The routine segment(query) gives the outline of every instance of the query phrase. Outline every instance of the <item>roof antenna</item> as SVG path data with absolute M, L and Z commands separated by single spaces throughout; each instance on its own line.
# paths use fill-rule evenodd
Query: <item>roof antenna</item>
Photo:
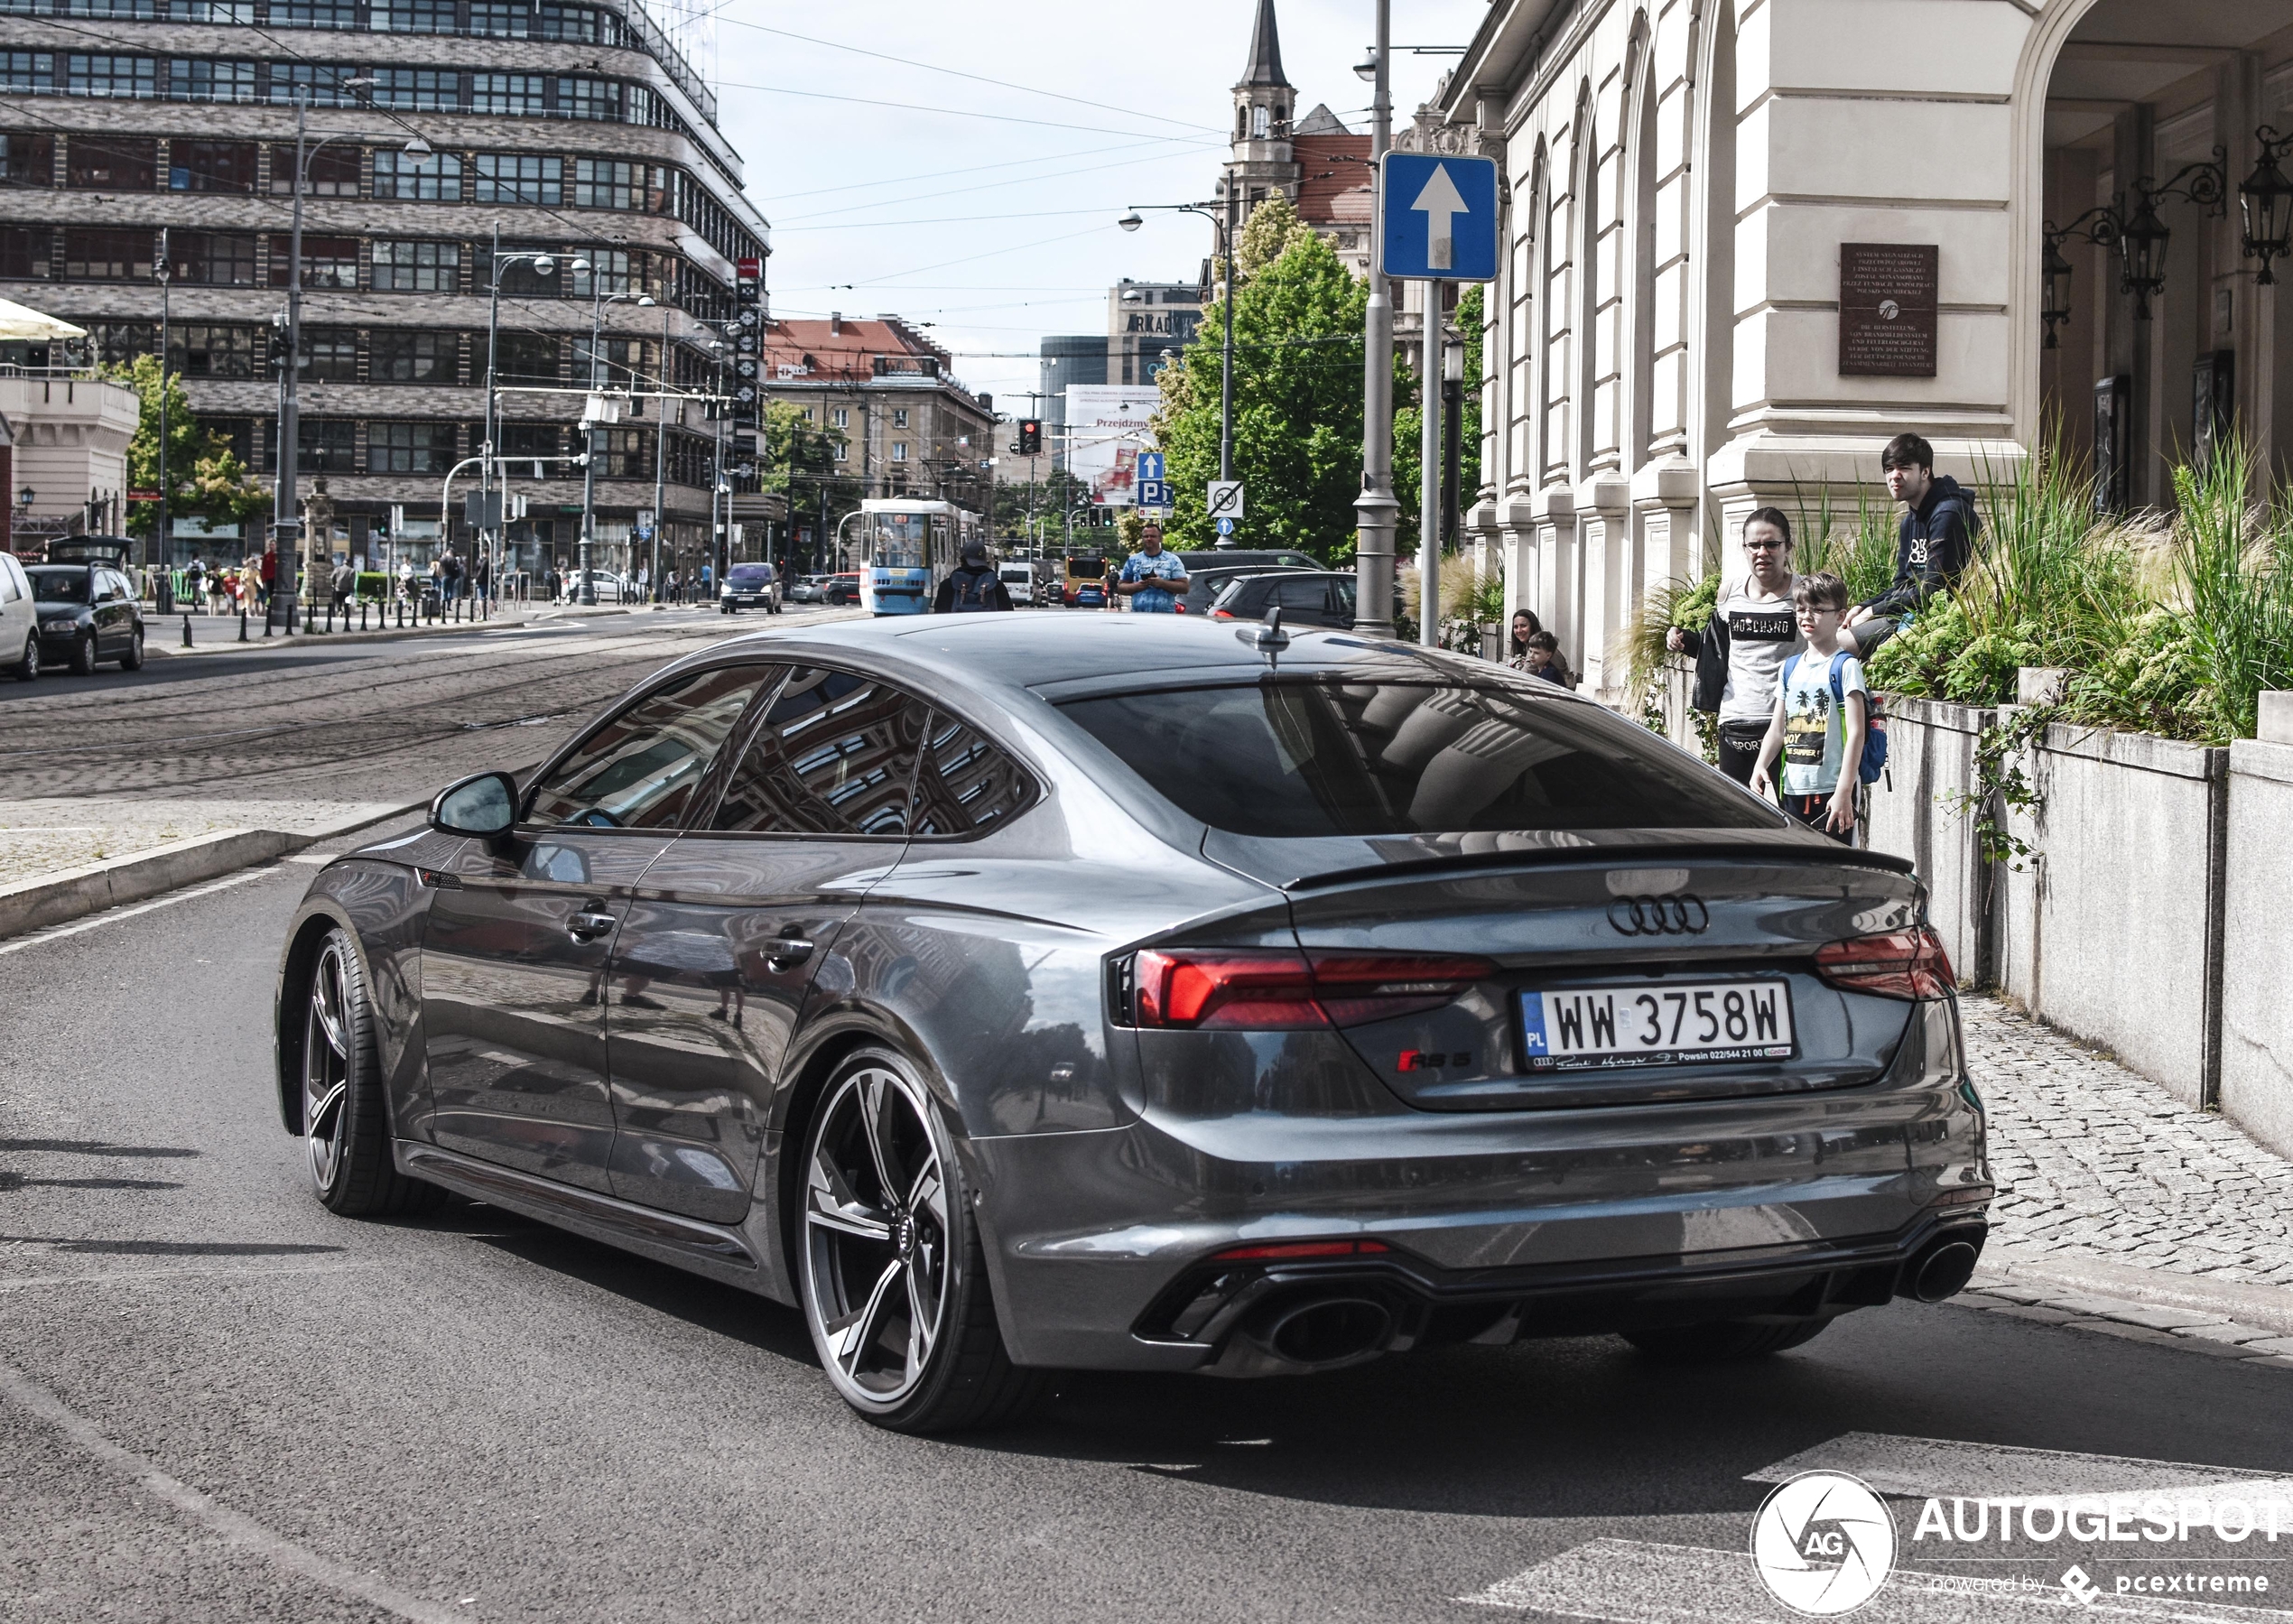
M 1291 638 L 1281 624 L 1281 607 L 1277 604 L 1268 609 L 1262 626 L 1253 628 L 1237 628 L 1237 638 L 1252 646 L 1267 660 L 1269 670 L 1276 669 L 1279 654 L 1289 646 Z

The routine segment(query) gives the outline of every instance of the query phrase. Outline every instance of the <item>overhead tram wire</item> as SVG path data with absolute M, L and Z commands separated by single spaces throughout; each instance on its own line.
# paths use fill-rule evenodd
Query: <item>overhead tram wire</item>
M 970 186 L 878 200 L 809 215 L 786 217 L 793 220 L 812 220 L 873 209 L 892 207 L 909 202 L 933 200 L 984 190 L 1034 184 L 1055 179 L 1195 156 L 1193 143 L 1184 148 L 1100 164 L 1094 164 L 1031 175 L 1023 175 Z M 794 228 L 782 224 L 775 230 Z M 1217 143 L 1202 143 L 1202 147 L 1213 146 Z M 961 171 L 951 173 L 972 172 Z
M 849 96 L 784 87 L 719 80 L 719 88 L 818 99 L 878 107 L 1057 129 L 1149 139 L 1156 138 L 1149 132 L 1073 124 L 934 106 Z
M 1129 151 L 1140 146 L 1192 143 L 1192 136 L 1153 136 L 1069 153 L 1048 154 L 988 164 L 967 165 L 952 170 L 892 176 L 882 180 L 813 189 L 754 200 L 760 203 L 776 203 L 803 198 L 984 172 L 1076 157 L 1094 156 L 1111 152 Z

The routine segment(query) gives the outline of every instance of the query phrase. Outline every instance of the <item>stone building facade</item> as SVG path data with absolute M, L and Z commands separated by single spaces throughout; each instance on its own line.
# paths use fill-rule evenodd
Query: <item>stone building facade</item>
M 524 264 L 504 270 L 498 359 L 502 452 L 529 459 L 578 453 L 594 301 L 606 294 L 600 365 L 609 389 L 706 388 L 714 376 L 701 320 L 730 316 L 735 260 L 764 255 L 766 223 L 742 195 L 742 162 L 717 129 L 714 97 L 635 0 L 586 5 L 481 0 L 18 0 L 0 14 L 0 292 L 88 327 L 98 357 L 117 360 L 157 348 L 163 264 L 171 276 L 168 349 L 196 409 L 266 477 L 278 471 L 276 433 L 298 102 L 308 103 L 298 462 L 305 479 L 323 473 L 356 552 L 395 506 L 406 516 L 395 550 L 419 560 L 438 543 L 442 480 L 484 439 L 490 248 L 550 251 L 561 269 L 543 278 Z M 631 520 L 654 504 L 655 457 L 664 452 L 670 537 L 699 541 L 708 526 L 714 432 L 693 404 L 661 421 L 632 409 L 608 431 L 598 494 L 604 567 L 626 566 Z M 580 469 L 529 460 L 508 470 L 532 516 L 511 532 L 522 564 L 571 552 L 580 519 Z
M 2010 475 L 2058 421 L 2072 455 L 2093 453 L 2098 411 L 2105 411 L 2124 504 L 2168 503 L 2173 458 L 2234 419 L 2284 471 L 2293 452 L 2292 311 L 2241 240 L 2238 188 L 2256 165 L 2262 125 L 2293 126 L 2293 7 L 2233 0 L 1499 0 L 1428 110 L 1450 137 L 1502 162 L 1507 255 L 1488 300 L 1482 488 L 1471 522 L 1481 544 L 1502 551 L 1511 597 L 1546 617 L 1593 684 L 1620 698 L 1620 639 L 1649 588 L 1699 573 L 1752 507 L 1877 493 L 1879 447 L 1904 429 L 1932 440 L 1943 471 L 1974 479 Z M 2048 322 L 2042 278 L 2050 229 L 2100 204 L 2131 220 L 2146 196 L 2220 146 L 2227 210 L 2168 197 L 2155 209 L 2171 237 L 2147 320 L 2125 285 L 2128 261 L 2081 238 L 2058 245 L 2070 267 L 2067 315 Z

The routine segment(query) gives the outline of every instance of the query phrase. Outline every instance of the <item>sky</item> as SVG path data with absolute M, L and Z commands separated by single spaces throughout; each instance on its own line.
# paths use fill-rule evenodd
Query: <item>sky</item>
M 1122 279 L 1191 282 L 1213 237 L 1210 223 L 1192 215 L 1146 212 L 1143 228 L 1125 234 L 1114 223 L 1131 207 L 1208 200 L 1231 119 L 1231 88 L 1246 63 L 1257 0 L 1167 0 L 1132 11 L 1034 0 L 965 7 L 905 0 L 801 5 L 787 0 L 729 0 L 717 14 L 716 72 L 721 127 L 745 160 L 747 194 L 774 226 L 767 278 L 773 313 L 786 317 L 903 315 L 954 354 L 957 376 L 1010 415 L 1026 414 L 1043 334 L 1105 331 L 1106 290 Z M 1355 131 L 1367 133 L 1369 85 L 1351 72 L 1374 34 L 1373 0 L 1276 0 L 1283 62 L 1302 114 L 1322 101 Z M 1395 46 L 1462 47 L 1487 11 L 1487 0 L 1393 0 Z M 1393 78 L 1398 126 L 1457 58 L 1397 51 Z

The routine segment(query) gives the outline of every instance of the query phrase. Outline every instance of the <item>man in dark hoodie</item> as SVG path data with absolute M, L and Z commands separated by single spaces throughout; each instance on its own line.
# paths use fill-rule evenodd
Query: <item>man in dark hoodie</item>
M 1012 610 L 1013 605 L 1007 590 L 989 559 L 985 543 L 976 540 L 966 543 L 962 550 L 961 566 L 941 583 L 933 606 L 933 613 Z
M 1970 561 L 1980 527 L 1973 496 L 1949 476 L 1933 474 L 1933 447 L 1919 434 L 1903 433 L 1891 440 L 1881 452 L 1880 464 L 1891 496 L 1908 508 L 1899 526 L 1896 579 L 1887 591 L 1852 608 L 1843 623 L 1861 654 L 1867 655 L 1895 633 L 1901 620 L 1921 608 L 1929 598 L 1951 591 Z

